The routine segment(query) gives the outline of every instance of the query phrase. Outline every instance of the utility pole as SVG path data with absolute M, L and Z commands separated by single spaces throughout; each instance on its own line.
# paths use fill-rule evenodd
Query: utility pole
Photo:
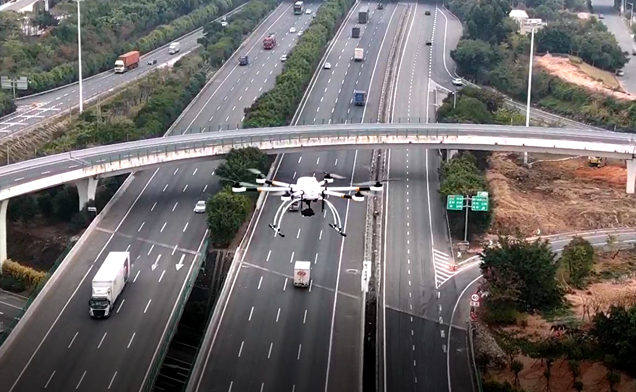
M 81 38 L 81 33 L 80 10 L 80 2 L 84 0 L 73 0 L 77 2 L 77 9 L 78 41 L 78 63 L 79 69 L 78 67 L 79 87 L 79 113 L 81 114 L 83 111 L 83 94 L 82 71 L 82 61 Z
M 531 37 L 531 42 L 529 64 L 528 89 L 527 96 L 526 121 L 526 127 L 529 127 L 530 123 L 530 116 L 531 94 L 532 72 L 533 65 L 534 43 L 535 26 L 532 24 Z M 524 151 L 524 164 L 528 164 L 528 153 Z

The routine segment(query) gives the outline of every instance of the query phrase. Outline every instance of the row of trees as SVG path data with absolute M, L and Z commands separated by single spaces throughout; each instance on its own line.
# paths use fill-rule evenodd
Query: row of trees
M 206 75 L 202 70 L 203 60 L 198 56 L 186 56 L 174 65 L 173 70 L 158 71 L 143 79 L 136 85 L 126 90 L 106 104 L 94 107 L 84 112 L 68 131 L 45 145 L 40 153 L 45 155 L 84 148 L 97 145 L 104 145 L 152 137 L 161 137 L 206 83 Z
M 0 91 L 0 117 L 11 113 L 15 111 L 16 110 L 16 106 L 11 94 L 10 96 L 10 94 L 3 91 Z
M 245 127 L 260 127 L 283 126 L 289 122 L 299 104 L 312 76 L 322 57 L 329 41 L 334 35 L 350 8 L 354 4 L 354 0 L 328 0 L 316 11 L 316 16 L 289 55 L 282 72 L 276 79 L 276 86 L 259 97 L 251 107 L 245 109 L 246 116 L 244 122 Z
M 148 0 L 132 3 L 119 0 L 114 0 L 107 3 L 97 2 L 87 2 L 82 8 L 83 76 L 86 77 L 112 68 L 115 60 L 121 54 L 130 50 L 139 50 L 143 53 L 154 49 L 190 31 L 202 26 L 214 18 L 245 2 L 247 0 L 192 0 L 185 2 L 174 0 Z M 0 73 L 10 75 L 27 75 L 31 82 L 27 94 L 48 90 L 77 80 L 77 21 L 72 2 L 64 2 L 57 7 L 72 16 L 65 19 L 47 35 L 40 38 L 27 37 L 23 34 L 20 17 L 12 12 L 4 12 L 0 14 Z
M 235 182 L 242 182 L 246 181 L 253 182 L 255 176 L 246 169 L 256 169 L 266 173 L 270 162 L 266 154 L 255 148 L 250 147 L 242 149 L 232 149 L 227 156 L 226 161 L 217 168 L 216 173 L 221 179 L 221 183 L 225 188 L 208 200 L 206 207 L 210 232 L 213 246 L 217 248 L 228 247 L 251 212 L 251 200 L 247 195 L 233 193 L 230 186 Z
M 252 32 L 261 20 L 272 10 L 277 6 L 276 0 L 259 0 L 254 1 L 242 8 L 240 12 L 231 16 L 227 21 L 228 25 L 224 28 L 220 23 L 210 22 L 204 26 L 204 36 L 197 41 L 205 48 L 204 57 L 209 64 L 214 67 L 219 67 L 224 63 L 241 44 L 245 36 Z
M 478 162 L 474 155 L 467 151 L 463 151 L 455 156 L 451 159 L 442 163 L 439 169 L 440 183 L 440 187 L 439 192 L 445 205 L 448 195 L 456 195 L 473 196 L 482 191 L 488 191 L 488 185 L 483 173 L 478 166 Z M 492 205 L 488 212 L 474 212 L 468 211 L 469 215 L 469 223 L 468 232 L 470 236 L 474 236 L 485 233 L 490 225 L 492 218 Z M 448 211 L 448 217 L 451 233 L 454 237 L 463 239 L 465 226 L 465 218 L 466 210 L 462 211 Z
M 503 97 L 498 93 L 484 89 L 478 89 L 470 87 L 466 87 L 456 92 L 457 96 L 449 95 L 445 98 L 437 113 L 438 122 L 445 123 L 462 123 L 485 124 L 518 125 L 523 125 L 525 121 L 525 117 L 517 111 L 508 108 L 503 105 Z

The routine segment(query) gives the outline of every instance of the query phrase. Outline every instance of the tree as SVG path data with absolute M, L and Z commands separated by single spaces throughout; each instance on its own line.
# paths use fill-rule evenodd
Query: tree
M 572 385 L 576 385 L 577 380 L 580 375 L 580 361 L 576 360 L 569 360 L 568 363 L 569 369 L 573 377 Z
M 573 387 L 577 392 L 581 392 L 583 390 L 584 386 L 583 382 L 579 380 L 578 380 L 574 382 Z
M 614 388 L 616 384 L 620 383 L 621 377 L 619 373 L 616 373 L 612 371 L 611 371 L 606 374 L 606 378 L 610 386 L 610 392 L 616 392 Z
M 606 312 L 599 312 L 593 318 L 593 327 L 590 332 L 597 342 L 600 350 L 606 354 L 604 360 L 610 371 L 616 368 L 622 369 L 628 372 L 632 375 L 636 375 L 636 358 L 634 355 L 636 344 L 636 306 L 629 307 L 612 305 Z
M 519 386 L 519 373 L 523 370 L 524 366 L 522 362 L 516 359 L 510 363 L 510 369 L 514 374 L 514 384 L 515 386 Z
M 508 308 L 513 307 L 518 311 L 523 312 L 531 310 L 549 310 L 561 304 L 562 295 L 555 278 L 557 267 L 555 260 L 555 254 L 551 249 L 547 241 L 537 240 L 533 242 L 529 242 L 523 239 L 512 239 L 508 237 L 500 237 L 499 241 L 500 247 L 485 247 L 481 253 L 482 261 L 481 268 L 485 281 L 485 290 L 490 293 L 486 302 L 489 306 Z
M 217 176 L 221 178 L 221 183 L 225 186 L 231 186 L 235 182 L 245 182 L 254 183 L 256 175 L 247 169 L 254 169 L 258 170 L 262 173 L 267 174 L 268 159 L 266 154 L 262 152 L 257 148 L 253 147 L 247 147 L 249 148 L 233 149 L 227 154 L 225 162 L 219 166 L 215 172 Z
M 451 51 L 451 57 L 457 64 L 459 73 L 468 79 L 472 79 L 481 82 L 487 80 L 488 71 L 494 67 L 506 57 L 499 48 L 481 40 L 475 39 L 463 39 L 458 43 L 457 48 Z
M 208 215 L 208 223 L 211 233 L 212 242 L 215 247 L 225 247 L 229 245 L 244 222 L 250 211 L 250 201 L 247 196 L 233 193 L 230 188 L 225 188 L 208 200 L 206 208 Z
M 588 241 L 580 237 L 574 237 L 569 244 L 564 247 L 560 261 L 566 268 L 568 275 L 567 275 L 569 282 L 578 288 L 582 288 L 584 283 L 584 279 L 588 276 L 592 268 L 594 259 L 594 249 Z
M 467 34 L 471 39 L 475 39 L 487 42 L 493 44 L 498 44 L 507 39 L 509 34 L 513 32 L 513 25 L 508 18 L 511 8 L 509 2 L 504 0 L 486 0 L 475 3 L 465 19 L 467 30 Z

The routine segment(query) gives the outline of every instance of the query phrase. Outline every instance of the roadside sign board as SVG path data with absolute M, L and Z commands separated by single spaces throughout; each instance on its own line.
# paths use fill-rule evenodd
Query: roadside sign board
M 480 305 L 481 304 L 477 301 L 473 301 L 471 300 L 469 304 L 472 307 L 479 307 Z
M 19 90 L 27 90 L 28 88 L 28 82 L 27 77 L 20 77 L 20 78 L 16 80 L 16 88 Z
M 361 277 L 361 288 L 362 292 L 368 292 L 369 279 L 371 274 L 371 261 L 363 261 L 363 267 Z
M 479 301 L 479 299 L 480 299 L 478 294 L 472 294 L 471 297 L 471 301 Z
M 472 211 L 481 211 L 483 212 L 488 211 L 489 207 L 489 197 L 487 192 L 478 192 L 477 195 L 473 196 L 472 199 L 471 207 Z
M 447 210 L 454 210 L 459 211 L 463 210 L 464 206 L 464 196 L 462 195 L 448 195 L 447 198 Z
M 13 87 L 12 82 L 13 81 L 6 76 L 0 76 L 0 87 L 3 89 L 12 89 Z

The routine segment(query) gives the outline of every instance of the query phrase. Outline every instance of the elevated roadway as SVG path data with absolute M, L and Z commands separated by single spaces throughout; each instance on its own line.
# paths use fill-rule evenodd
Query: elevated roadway
M 267 225 L 271 222 L 280 202 L 278 198 L 267 197 L 265 201 L 237 271 L 236 280 L 226 282 L 233 287 L 227 303 L 219 303 L 218 310 L 224 309 L 218 329 L 210 328 L 188 387 L 189 391 L 259 390 L 264 391 L 356 391 L 361 389 L 362 301 L 360 293 L 360 271 L 362 264 L 366 207 L 364 203 L 347 203 L 339 200 L 334 203 L 344 221 L 347 237 L 343 238 L 329 228 L 323 214 L 306 220 L 295 213 L 288 213 L 282 225 L 287 237 L 274 239 Z M 340 118 L 352 118 L 359 122 L 377 116 L 379 95 L 386 65 L 388 45 L 397 29 L 397 20 L 405 5 L 387 4 L 384 10 L 376 10 L 377 3 L 362 2 L 357 6 L 368 5 L 371 13 L 369 23 L 361 26 L 361 38 L 350 38 L 351 27 L 356 24 L 357 8 L 349 15 L 325 58 L 332 64 L 332 69 L 320 71 L 298 118 L 299 123 L 328 122 Z M 315 176 L 319 178 L 327 171 L 347 176 L 347 180 L 337 181 L 343 184 L 368 180 L 369 151 L 329 151 L 321 152 L 287 153 L 283 155 L 276 173 L 276 179 L 292 182 L 300 176 Z M 308 289 L 297 289 L 292 286 L 293 263 L 296 259 L 312 262 L 312 286 Z M 351 102 L 353 88 L 368 90 L 370 98 L 366 108 L 353 106 Z M 365 48 L 366 58 L 363 63 L 352 62 L 353 49 L 358 45 Z
M 16 99 L 17 108 L 16 112 L 0 118 L 0 140 L 15 135 L 39 125 L 55 116 L 60 116 L 79 106 L 79 92 L 78 81 L 71 84 L 40 93 Z M 180 43 L 181 50 L 178 54 L 168 54 L 168 44 L 145 54 L 141 57 L 139 67 L 122 74 L 115 74 L 112 69 L 83 79 L 83 95 L 85 104 L 95 101 L 111 92 L 135 81 L 153 71 L 166 66 L 171 66 L 184 56 L 200 46 L 197 42 L 199 38 L 203 37 L 203 28 L 199 28 L 174 40 Z M 247 3 L 214 20 L 220 22 L 223 17 L 228 17 L 240 11 Z M 157 60 L 157 64 L 153 65 L 146 64 L 150 59 Z M 10 3 L 15 6 L 20 3 Z M 34 0 L 25 0 L 31 2 Z
M 194 205 L 219 189 L 218 181 L 213 175 L 217 162 L 187 162 L 181 166 L 137 172 L 127 180 L 104 212 L 93 224 L 55 274 L 44 293 L 38 298 L 0 349 L 0 391 L 33 391 L 37 390 L 70 391 L 138 391 L 152 377 L 151 366 L 158 359 L 160 343 L 166 338 L 168 323 L 176 310 L 177 303 L 184 300 L 185 285 L 199 264 L 207 225 L 205 214 L 193 214 Z M 249 106 L 260 93 L 270 88 L 281 68 L 278 55 L 291 48 L 298 38 L 295 34 L 286 34 L 290 27 L 303 28 L 310 22 L 310 15 L 294 16 L 290 4 L 281 4 L 248 39 L 242 53 L 250 53 L 252 67 L 237 67 L 238 55 L 232 57 L 179 120 L 175 128 L 215 126 L 229 116 L 231 121 L 240 122 L 245 107 Z M 87 302 L 91 292 L 90 282 L 108 252 L 128 250 L 133 259 L 132 278 L 115 305 L 115 312 L 110 320 L 91 320 L 88 314 Z M 279 46 L 273 51 L 261 51 L 262 36 L 275 31 L 279 38 Z M 219 120 L 211 119 L 213 113 Z

